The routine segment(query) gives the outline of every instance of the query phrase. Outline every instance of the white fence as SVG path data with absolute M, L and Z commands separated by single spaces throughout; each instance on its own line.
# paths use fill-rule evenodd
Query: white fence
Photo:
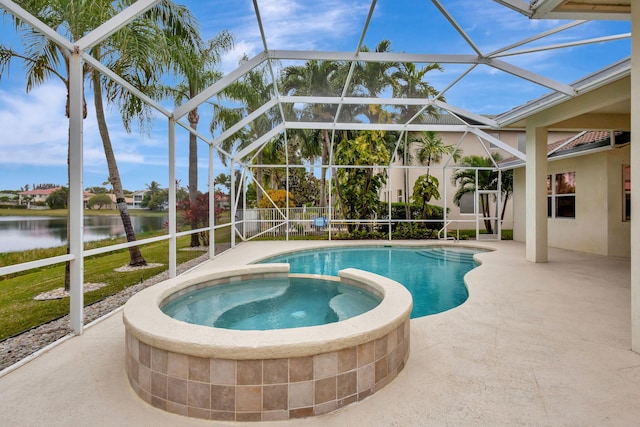
M 289 220 L 287 224 L 287 209 L 245 209 L 243 218 L 238 216 L 238 229 L 245 239 L 256 237 L 298 237 L 323 236 L 328 235 L 329 229 L 333 233 L 348 231 L 346 225 L 337 220 L 329 221 L 329 208 L 311 207 L 297 207 L 288 209 Z M 237 215 L 242 215 L 240 210 Z

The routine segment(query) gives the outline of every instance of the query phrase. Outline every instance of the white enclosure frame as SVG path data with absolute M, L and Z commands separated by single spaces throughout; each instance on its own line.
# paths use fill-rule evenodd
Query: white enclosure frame
M 483 52 L 439 0 L 430 0 L 475 54 L 381 53 L 360 51 L 377 2 L 372 0 L 358 43 L 352 52 L 269 50 L 261 19 L 258 0 L 252 0 L 264 50 L 244 63 L 198 95 L 173 111 L 169 111 L 133 87 L 113 72 L 87 54 L 88 49 L 111 35 L 156 4 L 160 0 L 140 0 L 77 41 L 71 42 L 36 19 L 11 0 L 0 0 L 0 7 L 42 33 L 72 55 L 69 73 L 71 172 L 69 186 L 70 196 L 69 217 L 72 224 L 83 224 L 83 181 L 82 64 L 87 63 L 138 97 L 167 118 L 169 157 L 169 235 L 92 250 L 83 251 L 83 226 L 71 227 L 68 255 L 0 268 L 0 275 L 22 271 L 67 261 L 71 262 L 71 326 L 76 335 L 83 332 L 84 257 L 167 239 L 169 245 L 169 276 L 176 276 L 176 237 L 201 230 L 180 233 L 176 232 L 175 126 L 181 126 L 209 145 L 209 186 L 213 187 L 213 162 L 215 149 L 220 151 L 219 144 L 271 108 L 278 107 L 281 115 L 281 123 L 248 147 L 236 153 L 226 153 L 231 158 L 232 200 L 234 200 L 234 168 L 237 163 L 246 168 L 249 156 L 272 138 L 289 129 L 328 129 L 333 134 L 339 130 L 391 130 L 404 132 L 425 131 L 472 133 L 521 160 L 526 160 L 525 154 L 490 135 L 485 130 L 507 126 L 521 119 L 601 86 L 621 77 L 630 75 L 631 61 L 625 60 L 571 85 L 559 82 L 508 63 L 501 59 L 506 56 L 631 38 L 630 33 L 534 48 L 517 49 L 531 42 L 579 25 L 586 21 L 572 22 L 491 52 Z M 217 137 L 209 137 L 196 132 L 181 120 L 193 109 L 216 95 L 248 72 L 266 62 L 273 76 L 274 60 L 330 60 L 350 62 L 351 68 L 340 97 L 300 97 L 284 96 L 276 90 L 271 100 Z M 465 64 L 470 66 L 433 99 L 354 98 L 346 96 L 355 64 L 360 61 Z M 445 93 L 478 65 L 485 65 L 549 89 L 550 95 L 491 119 L 442 101 Z M 342 106 L 353 104 L 420 105 L 424 109 L 433 106 L 459 119 L 460 125 L 437 125 L 416 123 L 414 118 L 404 123 L 385 124 L 343 123 L 339 121 Z M 288 121 L 283 113 L 283 103 L 332 103 L 338 106 L 334 121 L 325 123 L 305 123 Z M 537 8 L 531 8 L 529 3 L 521 0 L 494 0 L 503 5 L 531 17 L 542 16 L 551 17 L 561 0 L 539 0 Z M 632 200 L 640 200 L 640 186 L 634 186 Z M 624 12 L 606 17 L 629 19 L 629 14 Z M 212 220 L 209 227 L 212 243 L 216 225 Z M 210 191 L 210 207 L 214 208 L 214 195 Z M 232 231 L 236 228 L 235 215 L 232 215 Z M 231 244 L 235 245 L 235 232 L 231 232 Z M 640 324 L 637 341 L 640 348 Z M 633 251 L 632 258 L 639 256 L 637 251 Z M 586 13 L 584 18 L 594 18 Z M 635 311 L 640 313 L 640 305 Z

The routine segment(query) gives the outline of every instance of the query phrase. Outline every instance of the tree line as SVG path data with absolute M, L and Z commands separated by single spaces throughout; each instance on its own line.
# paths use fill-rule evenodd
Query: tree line
M 365 217 L 372 215 L 371 206 L 386 178 L 373 168 L 333 170 L 333 182 L 329 183 L 327 177 L 332 154 L 335 164 L 382 165 L 396 159 L 407 165 L 412 161 L 411 146 L 418 147 L 419 161 L 427 166 L 427 174 L 413 190 L 414 199 L 422 204 L 426 216 L 429 200 L 437 196 L 437 180 L 428 173 L 428 166 L 445 155 L 459 155 L 432 133 L 364 132 L 344 131 L 333 137 L 327 130 L 307 129 L 285 132 L 251 153 L 255 165 L 310 164 L 320 161 L 320 179 L 300 168 L 286 175 L 282 167 L 257 168 L 252 183 L 254 187 L 239 191 L 255 191 L 257 206 L 261 203 L 263 191 L 282 188 L 285 181 L 294 182 L 307 195 L 300 202 L 325 207 L 328 201 L 328 186 L 333 185 L 342 211 L 347 214 Z M 168 0 L 163 0 L 90 50 L 90 54 L 136 88 L 156 100 L 172 100 L 177 106 L 193 98 L 223 76 L 219 68 L 222 56 L 234 46 L 234 35 L 224 30 L 208 41 L 202 38 L 196 17 L 185 7 Z M 262 106 L 276 94 L 307 96 L 350 96 L 373 97 L 386 96 L 427 99 L 440 96 L 427 79 L 429 73 L 443 70 L 439 64 L 429 64 L 419 67 L 415 63 L 393 62 L 353 62 L 310 60 L 301 65 L 288 66 L 280 69 L 274 82 L 267 64 L 254 68 L 230 85 L 218 97 L 226 101 L 194 108 L 187 115 L 189 126 L 197 132 L 200 120 L 200 108 L 213 108 L 213 118 L 208 128 L 212 135 L 227 129 Z M 362 105 L 310 104 L 298 109 L 292 104 L 283 104 L 265 112 L 222 143 L 220 148 L 229 154 L 244 149 L 282 121 L 282 113 L 290 120 L 310 122 L 329 121 L 381 123 L 416 121 L 438 116 L 439 112 L 435 106 L 398 105 L 389 108 L 379 105 Z M 105 116 L 105 101 L 119 108 L 125 129 L 130 132 L 134 125 L 149 130 L 153 116 L 150 106 L 85 62 L 83 70 L 85 81 L 91 91 L 100 135 L 108 168 L 108 177 L 129 243 L 136 240 L 125 200 L 125 195 Z M 19 19 L 11 17 L 15 29 L 24 44 L 20 51 L 0 43 L 0 77 L 8 71 L 11 63 L 17 61 L 24 66 L 27 92 L 53 78 L 69 89 L 69 63 L 71 54 Z M 16 3 L 73 43 L 130 5 L 133 1 L 49 2 L 38 0 L 24 0 Z M 197 140 L 195 134 L 189 133 L 189 153 L 188 202 L 195 207 L 199 198 Z M 146 261 L 137 246 L 131 246 L 130 250 L 130 266 L 145 265 Z M 391 52 L 391 42 L 383 39 L 375 48 L 375 52 Z M 350 185 L 356 182 L 367 194 L 354 192 Z M 405 168 L 404 194 L 408 194 L 408 175 Z M 202 241 L 194 234 L 190 245 L 198 246 Z M 64 114 L 69 118 L 68 91 Z M 198 221 L 192 218 L 191 227 L 198 228 Z M 221 161 L 226 164 L 227 156 L 220 154 Z M 351 75 L 348 87 L 343 86 Z M 406 199 L 407 215 L 410 201 Z M 87 113 L 85 100 L 84 118 Z

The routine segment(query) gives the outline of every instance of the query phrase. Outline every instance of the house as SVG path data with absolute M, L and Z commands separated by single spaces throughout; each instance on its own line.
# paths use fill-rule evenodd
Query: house
M 36 203 L 44 203 L 51 193 L 61 189 L 61 187 L 53 187 L 55 188 L 39 189 L 35 189 L 26 191 L 22 191 L 18 193 L 19 197 L 19 204 Z
M 225 210 L 230 208 L 230 196 L 227 194 L 216 192 L 214 195 L 215 205 L 216 207 L 221 209 L 225 209 Z
M 144 198 L 144 197 L 149 190 L 140 190 L 133 192 L 130 197 L 131 199 L 131 203 L 130 204 L 128 198 L 126 198 L 127 200 L 128 207 L 134 209 L 142 209 L 141 205 Z
M 547 237 L 549 246 L 609 256 L 630 257 L 630 203 L 631 185 L 630 146 L 631 134 L 627 131 L 583 131 L 573 136 L 547 145 L 547 208 L 548 228 Z M 500 166 L 514 169 L 514 240 L 525 241 L 526 236 L 525 175 L 524 161 L 508 159 Z
M 393 203 L 404 202 L 413 197 L 413 188 L 417 179 L 428 172 L 439 181 L 440 200 L 431 199 L 430 204 L 447 208 L 447 221 L 451 221 L 449 229 L 476 229 L 477 222 L 482 220 L 482 215 L 476 216 L 479 204 L 475 193 L 467 193 L 460 200 L 459 207 L 454 201 L 454 196 L 458 188 L 451 180 L 453 174 L 457 170 L 456 163 L 451 156 L 445 155 L 439 162 L 432 162 L 428 168 L 425 164 L 421 164 L 416 160 L 419 143 L 412 143 L 409 149 L 414 161 L 403 167 L 401 158 L 392 163 L 386 185 L 381 190 L 380 199 L 385 202 L 389 201 Z M 437 132 L 435 136 L 442 140 L 442 144 L 454 147 L 460 157 L 474 155 L 482 157 L 497 156 L 501 159 L 511 160 L 516 158 L 489 141 L 469 132 L 457 131 L 459 132 Z M 524 151 L 525 137 L 525 130 L 521 128 L 507 128 L 495 129 L 487 128 L 483 130 L 488 137 L 498 140 L 512 148 Z M 508 200 L 502 224 L 502 229 L 511 229 L 514 225 L 513 200 Z M 445 114 L 437 118 L 428 118 L 436 125 L 466 125 L 470 120 L 465 123 L 458 119 Z M 575 132 L 558 131 L 550 134 L 549 139 L 553 141 L 562 141 L 575 135 Z M 502 211 L 502 206 L 497 204 L 497 199 L 491 197 L 491 215 L 496 219 Z M 407 185 L 405 186 L 405 170 L 407 177 Z M 482 223 L 478 228 L 485 229 Z

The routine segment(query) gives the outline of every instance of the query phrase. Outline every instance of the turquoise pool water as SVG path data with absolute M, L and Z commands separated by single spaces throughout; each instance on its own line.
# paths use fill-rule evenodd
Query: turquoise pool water
M 484 251 L 479 249 L 440 247 L 393 247 L 373 246 L 364 247 L 330 248 L 292 253 L 263 260 L 264 263 L 290 263 L 290 273 L 320 274 L 337 276 L 338 271 L 347 268 L 355 268 L 379 274 L 397 281 L 405 286 L 412 294 L 414 304 L 411 317 L 415 318 L 446 311 L 463 303 L 468 297 L 468 292 L 463 280 L 464 275 L 476 266 L 472 255 Z
M 259 330 L 282 329 L 318 325 L 335 322 L 361 314 L 377 306 L 380 302 L 379 298 L 357 287 L 330 280 L 291 277 L 293 278 L 267 278 L 242 280 L 228 284 L 211 286 L 192 291 L 178 297 L 160 308 L 164 313 L 176 319 L 190 323 L 220 328 L 242 330 Z

